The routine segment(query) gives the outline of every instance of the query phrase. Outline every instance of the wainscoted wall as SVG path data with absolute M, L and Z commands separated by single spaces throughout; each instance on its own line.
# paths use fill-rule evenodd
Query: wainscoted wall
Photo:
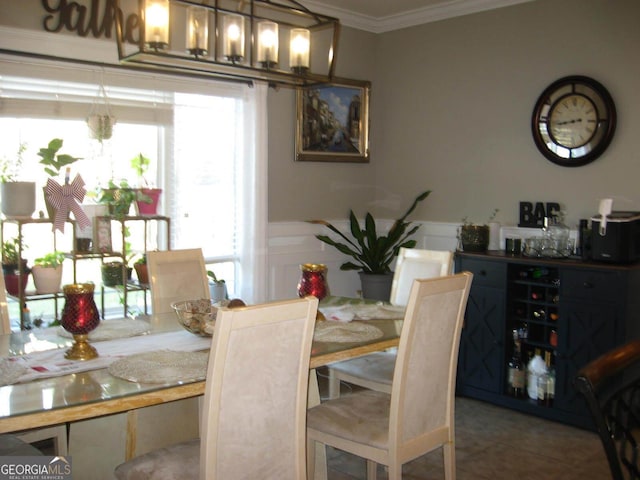
M 324 263 L 328 268 L 327 278 L 332 295 L 357 296 L 360 289 L 360 282 L 357 272 L 340 270 L 340 265 L 349 259 L 348 257 L 316 239 L 314 235 L 329 232 L 325 227 L 301 222 L 280 222 L 268 224 L 268 300 L 281 300 L 295 297 L 297 293 L 297 284 L 300 277 L 300 263 Z M 456 237 L 458 224 L 451 223 L 415 222 L 422 225 L 416 234 L 417 248 L 427 248 L 435 250 L 455 250 L 457 243 Z M 348 231 L 348 222 L 331 222 L 342 231 Z M 378 223 L 381 232 L 389 229 L 392 221 Z
M 350 258 L 315 238 L 315 234 L 326 234 L 330 231 L 324 227 L 303 222 L 279 222 L 268 224 L 268 300 L 280 300 L 292 298 L 297 295 L 297 284 L 300 277 L 300 263 L 324 263 L 329 268 L 327 277 L 331 294 L 345 296 L 359 296 L 360 282 L 357 272 L 340 270 L 340 265 Z M 417 244 L 416 248 L 439 250 L 455 250 L 458 244 L 457 237 L 458 223 L 424 222 L 414 222 L 421 225 L 416 235 Z M 498 249 L 504 249 L 505 237 L 519 237 L 523 239 L 541 234 L 540 229 L 522 228 L 511 226 L 500 226 Z M 331 221 L 342 232 L 348 231 L 348 222 Z M 391 220 L 378 223 L 379 231 L 386 231 L 391 227 Z M 571 237 L 577 240 L 577 231 L 571 230 Z

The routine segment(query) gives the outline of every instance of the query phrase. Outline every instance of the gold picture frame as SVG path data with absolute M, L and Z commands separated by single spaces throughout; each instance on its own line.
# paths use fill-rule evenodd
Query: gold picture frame
M 353 80 L 341 80 L 334 83 L 301 87 L 297 89 L 296 161 L 369 163 L 369 118 L 370 82 Z

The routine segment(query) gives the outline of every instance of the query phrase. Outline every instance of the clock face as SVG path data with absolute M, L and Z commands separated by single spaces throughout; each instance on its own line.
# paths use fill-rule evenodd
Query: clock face
M 567 148 L 572 149 L 583 146 L 589 142 L 593 137 L 598 126 L 598 113 L 594 104 L 588 97 L 578 94 L 571 94 L 561 98 L 551 107 L 548 122 L 550 136 L 556 143 Z
M 534 109 L 532 120 L 532 133 L 537 147 L 546 158 L 561 166 L 580 166 L 591 162 L 600 156 L 608 146 L 614 134 L 616 122 L 615 106 L 611 97 L 605 88 L 595 80 L 581 76 L 573 76 L 563 78 L 551 84 L 540 96 Z

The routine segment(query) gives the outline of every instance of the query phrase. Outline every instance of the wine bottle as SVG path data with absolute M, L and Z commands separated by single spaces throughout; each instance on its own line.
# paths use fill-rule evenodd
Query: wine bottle
M 545 405 L 550 407 L 553 406 L 554 399 L 555 393 L 555 370 L 551 363 L 551 352 L 545 352 L 545 362 L 547 366 L 548 373 L 547 378 L 546 398 Z
M 520 343 L 520 338 L 517 330 L 513 329 L 513 353 L 511 358 L 508 363 L 508 391 L 509 395 L 520 398 L 524 396 L 525 380 L 525 371 L 521 360 Z

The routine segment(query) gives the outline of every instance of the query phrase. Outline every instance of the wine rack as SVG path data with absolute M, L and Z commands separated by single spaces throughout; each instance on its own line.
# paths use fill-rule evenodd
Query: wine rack
M 560 276 L 557 268 L 550 268 L 534 267 L 523 265 L 510 265 L 508 273 L 509 277 L 508 311 L 510 314 L 507 323 L 506 334 L 510 337 L 513 330 L 517 330 L 521 345 L 522 362 L 527 365 L 535 350 L 548 351 L 555 357 L 558 340 L 558 329 L 560 294 Z

